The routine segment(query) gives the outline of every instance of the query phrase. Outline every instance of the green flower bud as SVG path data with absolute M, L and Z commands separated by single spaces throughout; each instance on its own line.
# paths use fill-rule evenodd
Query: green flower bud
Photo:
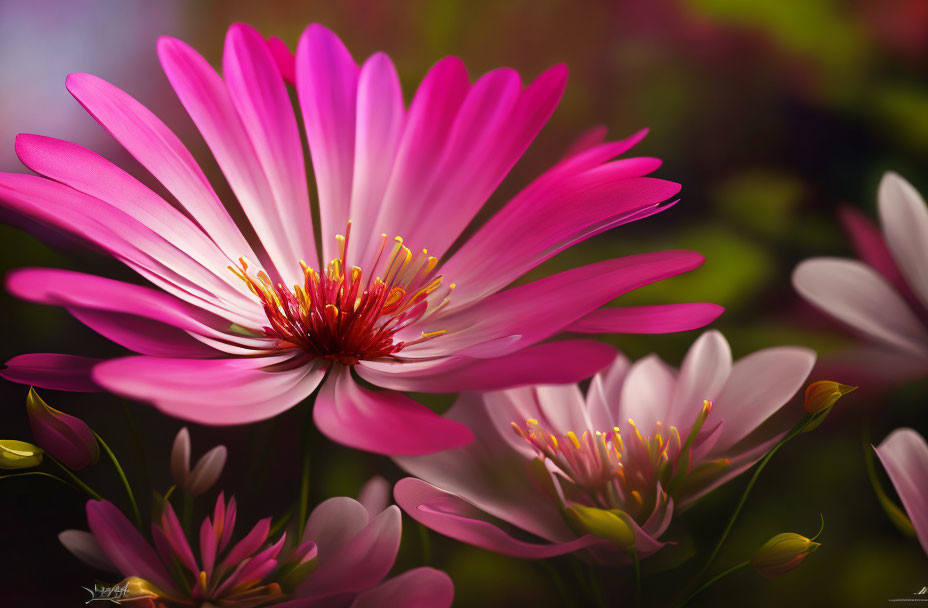
M 16 440 L 0 440 L 0 469 L 21 469 L 35 467 L 41 463 L 43 459 L 43 450 L 35 445 L 25 442 Z
M 832 381 L 823 381 L 812 382 L 806 389 L 805 394 L 804 407 L 807 412 L 811 414 L 815 414 L 830 409 L 836 402 L 841 397 L 857 389 L 857 387 L 842 384 Z
M 759 574 L 767 578 L 771 578 L 783 575 L 799 566 L 804 559 L 818 548 L 821 544 L 795 533 L 783 533 L 773 537 L 756 551 L 750 562 L 754 570 Z
M 624 551 L 630 549 L 635 545 L 635 532 L 626 520 L 627 514 L 617 509 L 606 510 L 577 504 L 573 504 L 565 509 L 565 516 L 572 529 L 579 534 L 590 534 L 608 540 Z

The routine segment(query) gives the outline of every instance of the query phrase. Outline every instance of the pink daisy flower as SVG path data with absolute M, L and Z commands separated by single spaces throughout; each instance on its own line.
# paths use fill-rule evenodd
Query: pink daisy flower
M 300 543 L 288 543 L 286 533 L 275 539 L 269 539 L 270 517 L 260 521 L 246 534 L 234 543 L 237 508 L 234 498 L 226 502 L 220 493 L 212 516 L 204 519 L 198 531 L 196 543 L 189 543 L 176 515 L 168 502 L 159 522 L 152 526 L 153 547 L 114 505 L 105 501 L 89 501 L 86 508 L 90 532 L 69 529 L 60 535 L 61 542 L 81 560 L 96 568 L 118 573 L 156 598 L 155 606 L 225 606 L 231 608 L 249 608 L 271 604 L 291 608 L 322 606 L 361 608 L 396 605 L 426 608 L 450 607 L 453 597 L 453 584 L 444 572 L 425 567 L 414 569 L 384 581 L 395 560 L 401 540 L 401 518 L 399 509 L 376 500 L 364 503 L 345 497 L 331 498 L 312 510 Z
M 862 343 L 831 358 L 829 363 L 851 377 L 865 378 L 868 386 L 902 382 L 928 375 L 928 233 L 928 208 L 920 195 L 906 180 L 894 173 L 886 173 L 877 191 L 881 229 L 855 209 L 845 209 L 841 219 L 860 260 L 837 258 L 812 258 L 799 264 L 793 273 L 793 284 L 803 298 L 850 328 L 864 339 Z
M 647 176 L 661 164 L 654 158 L 611 160 L 630 149 L 644 134 L 617 142 L 586 141 L 516 196 L 463 243 L 460 236 L 556 108 L 566 82 L 566 68 L 557 65 L 526 86 L 513 69 L 496 69 L 471 83 L 460 59 L 443 58 L 425 77 L 407 108 L 390 58 L 376 53 L 359 67 L 339 39 L 324 27 L 311 24 L 300 40 L 295 57 L 278 41 L 267 42 L 249 25 L 233 25 L 226 38 L 222 77 L 197 53 L 178 39 L 161 38 L 157 52 L 170 82 L 204 138 L 237 199 L 222 202 L 187 148 L 156 116 L 122 90 L 89 74 L 70 74 L 66 86 L 87 111 L 137 159 L 179 204 L 179 209 L 104 158 L 75 144 L 36 135 L 19 135 L 15 149 L 25 165 L 40 175 L 0 174 L 0 205 L 86 240 L 131 267 L 154 288 L 56 269 L 23 269 L 7 277 L 8 290 L 24 299 L 63 307 L 96 331 L 140 355 L 106 361 L 60 354 L 21 355 L 8 362 L 4 378 L 64 390 L 106 390 L 152 403 L 167 414 L 206 424 L 243 424 L 274 416 L 309 396 L 322 384 L 313 412 L 316 425 L 331 439 L 356 448 L 391 454 L 429 453 L 469 443 L 473 435 L 464 425 L 438 416 L 399 391 L 444 392 L 498 389 L 543 381 L 572 382 L 591 375 L 611 361 L 613 349 L 591 340 L 544 342 L 562 331 L 656 333 L 692 329 L 712 321 L 722 310 L 711 303 L 602 309 L 613 299 L 633 289 L 697 267 L 703 258 L 688 250 L 650 253 L 595 263 L 512 288 L 506 286 L 551 256 L 606 229 L 658 213 L 679 185 Z M 311 155 L 321 232 L 314 233 L 308 181 L 297 116 L 285 82 L 294 82 Z M 371 391 L 355 381 L 356 377 L 385 390 Z
M 813 351 L 797 347 L 778 347 L 757 351 L 733 363 L 729 344 L 719 332 L 709 331 L 691 346 L 679 370 L 668 366 L 654 354 L 632 363 L 620 355 L 608 369 L 595 376 L 585 396 L 577 385 L 543 385 L 482 394 L 465 393 L 446 415 L 474 429 L 476 440 L 468 446 L 436 454 L 395 459 L 402 468 L 419 478 L 401 479 L 393 489 L 397 502 L 412 518 L 447 536 L 510 556 L 541 558 L 590 549 L 595 559 L 608 563 L 629 558 L 614 546 L 619 542 L 632 542 L 640 558 L 650 555 L 666 544 L 659 540 L 674 516 L 709 491 L 735 477 L 760 459 L 785 432 L 781 424 L 763 425 L 799 391 L 816 360 Z

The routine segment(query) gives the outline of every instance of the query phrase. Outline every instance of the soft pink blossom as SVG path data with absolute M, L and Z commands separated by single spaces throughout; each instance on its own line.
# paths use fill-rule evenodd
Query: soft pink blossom
M 31 268 L 9 274 L 6 287 L 15 295 L 34 302 L 63 306 L 89 327 L 139 355 L 106 361 L 60 354 L 31 354 L 12 358 L 2 375 L 10 380 L 66 390 L 107 390 L 152 403 L 170 415 L 206 424 L 240 424 L 273 417 L 321 388 L 313 410 L 316 424 L 331 439 L 356 448 L 391 454 L 429 453 L 469 443 L 473 435 L 463 424 L 438 416 L 399 391 L 454 392 L 464 389 L 492 390 L 540 382 L 572 382 L 592 375 L 612 360 L 612 348 L 588 339 L 542 343 L 564 331 L 658 333 L 692 329 L 710 323 L 722 309 L 701 303 L 602 309 L 623 293 L 700 266 L 703 257 L 690 251 L 664 251 L 602 261 L 507 289 L 513 281 L 564 249 L 605 230 L 664 211 L 679 185 L 647 176 L 661 165 L 657 159 L 642 157 L 613 160 L 642 140 L 643 132 L 616 143 L 587 138 L 569 155 L 520 192 L 464 242 L 452 247 L 551 115 L 563 92 L 568 70 L 557 65 L 527 84 L 513 69 L 496 69 L 472 82 L 459 58 L 442 59 L 427 73 L 407 108 L 392 61 L 380 52 L 358 65 L 338 38 L 321 25 L 308 26 L 294 55 L 278 40 L 266 41 L 251 26 L 232 25 L 226 38 L 221 77 L 198 53 L 178 39 L 161 38 L 157 51 L 169 81 L 209 147 L 237 200 L 222 202 L 189 151 L 165 124 L 127 93 L 93 75 L 70 74 L 66 88 L 181 206 L 176 207 L 121 169 L 80 145 L 36 135 L 19 135 L 15 148 L 24 165 L 41 175 L 0 174 L 0 206 L 80 237 L 122 261 L 154 286 L 146 287 L 66 270 Z M 298 118 L 286 83 L 293 82 L 309 143 L 322 231 L 315 235 Z M 386 390 L 373 392 L 355 381 L 355 376 Z
M 353 499 L 342 497 L 327 500 L 312 510 L 300 542 L 288 542 L 286 533 L 269 539 L 270 517 L 260 521 L 246 534 L 234 542 L 237 511 L 234 497 L 227 503 L 220 494 L 212 517 L 205 518 L 198 530 L 197 542 L 190 544 L 169 502 L 158 522 L 152 526 L 153 547 L 115 506 L 105 501 L 88 501 L 86 510 L 91 533 L 68 529 L 60 535 L 61 542 L 75 555 L 93 567 L 144 580 L 169 606 L 224 606 L 240 608 L 271 604 L 293 608 L 318 606 L 362 608 L 391 605 L 427 608 L 450 607 L 454 589 L 448 575 L 430 568 L 418 568 L 384 581 L 392 568 L 401 539 L 401 516 L 395 505 L 374 513 Z M 180 570 L 172 575 L 172 562 L 178 562 Z
M 171 475 L 178 487 L 194 496 L 201 495 L 214 485 L 222 473 L 227 457 L 227 448 L 223 445 L 213 447 L 197 461 L 196 465 L 191 468 L 191 441 L 188 427 L 183 427 L 176 435 L 172 448 L 170 462 Z
M 928 375 L 928 209 L 919 193 L 899 175 L 888 172 L 881 181 L 878 192 L 880 230 L 858 210 L 846 209 L 841 217 L 860 260 L 840 258 L 813 258 L 800 263 L 793 273 L 793 284 L 802 297 L 850 328 L 865 341 L 860 345 L 836 355 L 830 362 L 848 375 L 867 379 L 859 383 L 869 385 L 900 382 Z
M 875 449 L 889 476 L 910 519 L 923 550 L 928 554 L 928 444 L 918 432 L 909 428 L 899 428 L 892 433 Z
M 664 546 L 660 539 L 675 513 L 755 463 L 783 433 L 782 423 L 764 424 L 798 392 L 814 364 L 815 354 L 804 347 L 767 348 L 733 362 L 729 345 L 721 334 L 710 330 L 691 346 L 679 371 L 652 355 L 632 363 L 620 355 L 609 368 L 595 376 L 585 396 L 577 385 L 543 385 L 482 394 L 465 393 L 446 415 L 473 428 L 477 439 L 471 445 L 433 455 L 395 458 L 399 465 L 417 478 L 402 479 L 393 490 L 397 503 L 413 518 L 444 535 L 510 556 L 539 558 L 588 549 L 602 562 L 621 558 L 610 543 L 567 523 L 572 505 L 620 512 L 635 533 L 635 547 L 640 557 L 649 555 Z M 513 536 L 494 523 L 494 518 L 538 537 L 531 541 Z
M 31 386 L 26 400 L 28 417 L 36 444 L 73 471 L 80 470 L 97 462 L 100 454 L 100 448 L 96 438 L 88 425 L 82 420 L 50 407 Z

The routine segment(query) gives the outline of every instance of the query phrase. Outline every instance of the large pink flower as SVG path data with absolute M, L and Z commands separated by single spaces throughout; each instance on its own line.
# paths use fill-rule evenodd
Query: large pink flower
M 2 374 L 10 380 L 66 390 L 107 390 L 150 402 L 169 414 L 210 425 L 246 423 L 274 416 L 310 395 L 325 378 L 314 408 L 315 424 L 333 440 L 361 449 L 394 454 L 428 453 L 470 442 L 468 428 L 440 417 L 396 391 L 453 392 L 463 389 L 491 390 L 543 381 L 570 382 L 589 376 L 609 362 L 613 350 L 592 340 L 538 344 L 561 332 L 672 332 L 710 323 L 722 309 L 709 303 L 602 309 L 610 300 L 638 287 L 698 267 L 703 258 L 689 251 L 664 251 L 604 261 L 507 289 L 510 283 L 555 254 L 603 230 L 660 212 L 679 185 L 646 176 L 661 164 L 654 158 L 613 159 L 640 141 L 642 133 L 620 142 L 587 141 L 522 191 L 464 242 L 454 244 L 553 112 L 565 86 L 566 68 L 557 65 L 524 87 L 516 71 L 499 68 L 471 83 L 459 58 L 444 58 L 427 74 L 407 109 L 392 61 L 377 53 L 359 67 L 335 34 L 316 24 L 304 31 L 295 58 L 278 40 L 268 44 L 254 28 L 235 24 L 227 34 L 221 78 L 200 55 L 178 39 L 162 38 L 157 49 L 168 79 L 209 146 L 238 202 L 221 201 L 188 150 L 163 122 L 126 93 L 93 75 L 70 74 L 66 88 L 160 183 L 181 209 L 98 155 L 75 144 L 35 135 L 19 135 L 15 147 L 25 166 L 45 176 L 0 174 L 0 205 L 80 237 L 113 255 L 155 285 L 155 289 L 64 270 L 25 268 L 7 277 L 9 291 L 30 301 L 63 306 L 92 329 L 141 355 L 107 361 L 56 354 L 25 355 L 12 359 Z M 317 184 L 321 234 L 315 235 L 298 121 L 287 90 L 287 80 L 294 81 Z M 355 383 L 354 375 L 390 391 L 372 391 Z
M 508 555 L 539 558 L 592 548 L 597 559 L 611 562 L 619 556 L 602 533 L 625 527 L 610 516 L 622 517 L 635 534 L 635 546 L 640 557 L 651 554 L 665 544 L 658 540 L 675 513 L 756 462 L 782 434 L 781 424 L 760 427 L 799 391 L 815 361 L 814 352 L 799 347 L 778 347 L 759 351 L 733 363 L 728 343 L 718 331 L 704 333 L 690 348 L 679 371 L 651 355 L 632 364 L 620 355 L 608 369 L 596 375 L 585 397 L 577 385 L 524 387 L 480 395 L 467 392 L 447 415 L 475 430 L 475 443 L 439 454 L 396 458 L 402 468 L 421 479 L 405 478 L 393 490 L 398 504 L 420 523 L 453 538 Z M 496 525 L 499 520 L 548 542 L 528 541 L 515 537 Z
M 893 432 L 877 447 L 876 451 L 894 486 L 911 521 L 923 549 L 928 555 L 928 444 L 919 433 L 909 428 L 901 428 Z
M 862 335 L 867 342 L 835 356 L 832 363 L 858 377 L 866 377 L 869 385 L 898 382 L 928 375 L 928 209 L 919 193 L 903 178 L 893 173 L 886 173 L 879 186 L 878 201 L 882 232 L 867 218 L 853 209 L 844 210 L 842 219 L 860 260 L 837 258 L 815 258 L 802 262 L 794 271 L 793 282 L 796 289 L 805 299 Z
M 159 524 L 151 526 L 155 545 L 151 546 L 114 505 L 105 501 L 88 501 L 87 514 L 90 533 L 70 529 L 59 536 L 67 548 L 89 565 L 146 581 L 145 587 L 169 606 L 222 606 L 242 608 L 272 604 L 292 608 L 307 608 L 315 606 L 363 608 L 397 605 L 426 608 L 450 607 L 454 590 L 448 575 L 430 568 L 418 568 L 384 581 L 395 560 L 401 537 L 401 518 L 399 508 L 376 501 L 366 505 L 347 497 L 332 498 L 320 504 L 311 512 L 301 542 L 288 545 L 285 534 L 273 541 L 268 538 L 271 518 L 262 520 L 237 542 L 232 542 L 236 520 L 235 498 L 227 503 L 220 494 L 212 517 L 204 519 L 197 535 L 198 542 L 191 545 L 168 502 Z

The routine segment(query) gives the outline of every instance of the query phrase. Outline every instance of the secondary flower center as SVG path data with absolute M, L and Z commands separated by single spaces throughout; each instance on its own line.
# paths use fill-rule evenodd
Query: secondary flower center
M 536 450 L 540 458 L 554 464 L 560 477 L 570 483 L 560 485 L 568 501 L 582 500 L 602 509 L 620 509 L 638 520 L 647 516 L 667 501 L 668 493 L 672 493 L 694 473 L 705 470 L 706 465 L 717 468 L 727 466 L 727 461 L 703 463 L 694 468 L 693 449 L 713 404 L 705 400 L 697 419 L 684 438 L 675 426 L 666 427 L 658 421 L 652 434 L 643 435 L 634 421 L 628 418 L 627 425 L 604 432 L 586 430 L 579 437 L 572 431 L 560 435 L 549 432 L 535 419 L 527 419 L 524 426 L 512 422 L 513 429 Z
M 345 235 L 336 235 L 339 255 L 321 272 L 300 261 L 304 276 L 303 285 L 294 285 L 292 290 L 280 283 L 275 285 L 263 270 L 250 275 L 248 262 L 242 258 L 238 267 L 229 267 L 261 301 L 270 324 L 263 328 L 266 336 L 277 339 L 280 348 L 300 348 L 313 355 L 352 365 L 360 361 L 394 356 L 404 348 L 442 335 L 445 331 L 422 332 L 418 339 L 403 341 L 395 338 L 399 332 L 445 306 L 454 287 L 454 283 L 445 285 L 442 276 L 433 276 L 438 260 L 424 249 L 413 253 L 397 235 L 389 248 L 387 235 L 382 233 L 380 246 L 372 266 L 375 272 L 367 276 L 359 266 L 347 266 L 346 255 L 351 226 L 350 220 Z

